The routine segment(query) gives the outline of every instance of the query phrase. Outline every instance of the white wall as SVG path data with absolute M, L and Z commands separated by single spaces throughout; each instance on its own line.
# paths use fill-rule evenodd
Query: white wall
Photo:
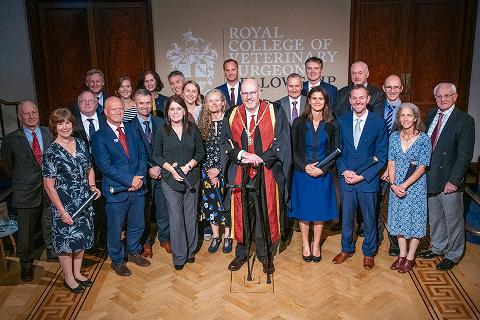
M 2 0 L 0 3 L 0 19 L 1 41 L 2 47 L 0 51 L 0 98 L 9 101 L 19 101 L 29 99 L 35 101 L 36 96 L 35 91 L 34 79 L 29 37 L 25 3 L 23 0 Z M 16 117 L 14 108 L 4 107 L 4 116 L 7 132 L 16 129 Z
M 473 59 L 471 76 L 469 98 L 468 109 L 468 113 L 474 117 L 476 126 L 476 137 L 474 153 L 473 162 L 477 162 L 477 160 L 480 155 L 480 5 L 477 9 L 477 15 L 474 46 Z

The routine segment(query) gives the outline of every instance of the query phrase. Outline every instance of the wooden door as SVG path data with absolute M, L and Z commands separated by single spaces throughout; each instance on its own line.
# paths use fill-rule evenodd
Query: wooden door
M 105 72 L 106 91 L 113 96 L 117 78 L 123 75 L 129 75 L 135 83 L 139 75 L 145 70 L 154 68 L 151 9 L 149 0 L 133 1 L 67 1 L 26 0 L 31 41 L 37 98 L 42 123 L 46 125 L 50 112 L 59 107 L 71 107 L 80 92 L 85 89 L 85 72 L 92 68 L 97 68 Z
M 458 106 L 467 111 L 467 106 L 473 46 L 476 10 L 476 1 L 456 0 L 429 1 L 425 0 L 352 0 L 352 11 L 350 61 L 362 60 L 368 64 L 370 69 L 369 82 L 380 87 L 387 75 L 396 74 L 401 76 L 405 88 L 401 98 L 414 103 L 424 112 L 434 105 L 433 88 L 441 81 L 456 83 L 459 94 Z

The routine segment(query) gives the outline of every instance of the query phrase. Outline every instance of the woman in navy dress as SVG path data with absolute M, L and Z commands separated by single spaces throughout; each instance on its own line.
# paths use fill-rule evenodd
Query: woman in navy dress
M 320 240 L 325 221 L 338 219 L 338 211 L 334 186 L 332 176 L 328 169 L 333 165 L 334 161 L 329 164 L 325 173 L 314 165 L 326 158 L 337 146 L 338 129 L 332 115 L 328 97 L 323 89 L 319 87 L 313 87 L 308 94 L 306 106 L 303 114 L 292 123 L 292 140 L 293 158 L 295 166 L 293 177 L 291 196 L 291 207 L 288 213 L 289 217 L 299 220 L 302 237 L 303 259 L 307 262 L 320 262 L 321 258 Z M 310 223 L 313 223 L 313 229 L 314 237 L 312 245 L 309 244 L 309 231 Z
M 410 103 L 402 103 L 397 112 L 395 124 L 400 130 L 391 134 L 389 143 L 388 164 L 388 174 L 392 192 L 390 192 L 389 201 L 388 227 L 390 234 L 397 236 L 400 250 L 399 256 L 390 268 L 403 273 L 410 271 L 415 265 L 415 255 L 420 239 L 426 236 L 427 210 L 427 191 L 425 171 L 430 162 L 431 148 L 430 138 L 424 132 L 424 127 L 418 107 Z M 416 165 L 416 170 L 405 180 L 407 173 L 411 164 Z M 407 239 L 410 244 L 407 250 Z
M 49 127 L 56 139 L 45 152 L 43 156 L 43 166 L 42 171 L 45 189 L 51 201 L 50 211 L 52 215 L 52 237 L 54 250 L 58 255 L 59 261 L 65 276 L 64 287 L 75 293 L 83 292 L 83 287 L 90 287 L 93 283 L 81 274 L 81 267 L 84 250 L 93 247 L 93 209 L 91 205 L 73 221 L 72 214 L 89 196 L 92 191 L 97 194 L 96 199 L 101 195 L 95 184 L 95 177 L 88 149 L 84 142 L 71 136 L 76 120 L 68 109 L 57 109 L 50 116 Z

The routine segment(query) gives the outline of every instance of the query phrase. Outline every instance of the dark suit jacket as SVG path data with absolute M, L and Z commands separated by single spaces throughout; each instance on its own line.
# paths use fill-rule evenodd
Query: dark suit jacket
M 74 115 L 75 117 L 76 122 L 75 127 L 73 133 L 74 137 L 76 137 L 84 141 L 89 149 L 90 149 L 90 141 L 89 141 L 83 125 L 80 113 Z M 107 126 L 105 114 L 97 112 L 97 115 L 99 123 L 99 129 L 104 127 Z
M 337 87 L 328 83 L 327 83 L 322 80 L 319 86 L 326 91 L 327 95 L 328 95 L 329 101 L 331 108 L 332 108 L 337 105 L 338 95 L 337 91 Z M 303 84 L 302 95 L 307 96 L 308 96 L 308 81 L 304 81 Z
M 108 125 L 96 131 L 92 138 L 92 153 L 96 164 L 103 175 L 102 188 L 102 193 L 105 197 L 107 202 L 120 202 L 127 199 L 127 192 L 122 192 L 115 194 L 109 193 L 109 188 L 128 187 L 130 186 L 134 176 L 146 176 L 147 168 L 147 155 L 139 133 L 137 128 L 128 123 L 124 123 L 126 139 L 129 153 L 128 158 L 115 132 Z M 139 194 L 145 194 L 145 188 L 143 187 L 136 191 Z
M 225 96 L 227 103 L 228 106 L 239 105 L 243 102 L 242 101 L 240 91 L 241 87 L 241 83 L 240 81 L 238 89 L 236 93 L 236 100 L 234 104 L 231 104 L 230 93 L 228 89 L 227 83 L 225 83 L 215 88 L 221 91 Z
M 466 113 L 455 107 L 445 125 L 438 138 L 436 146 L 432 153 L 430 165 L 427 171 L 427 188 L 429 193 L 438 193 L 443 192 L 446 183 L 449 182 L 457 186 L 461 185 L 472 158 L 475 138 L 475 125 L 473 117 Z M 434 108 L 427 113 L 426 124 L 427 128 L 430 127 L 438 109 Z
M 295 119 L 292 126 L 292 141 L 293 161 L 295 165 L 297 170 L 305 171 L 305 168 L 308 163 L 306 161 L 306 140 L 305 140 L 307 128 L 307 120 L 301 117 Z M 325 129 L 327 133 L 328 145 L 327 152 L 327 156 L 331 153 L 337 148 L 339 139 L 338 134 L 338 127 L 336 121 L 334 121 L 325 124 Z M 327 166 L 329 167 L 334 164 L 334 160 Z
M 143 125 L 139 122 L 138 117 L 135 117 L 131 122 L 134 126 L 138 128 L 140 133 L 141 139 L 144 145 L 146 151 L 148 155 L 148 159 L 151 163 L 155 161 L 152 160 L 152 152 L 153 150 L 152 145 L 148 140 L 143 128 Z M 151 116 L 152 124 L 152 144 L 154 138 L 157 133 L 157 130 L 162 127 L 164 123 L 164 119 L 163 118 Z
M 33 153 L 33 151 L 26 137 L 23 128 L 23 127 L 5 136 L 3 141 L 1 150 L 2 160 L 4 166 L 7 174 L 12 178 L 13 189 L 12 206 L 16 208 L 34 208 L 40 206 L 44 194 L 43 189 L 43 184 L 41 168 L 38 163 Z M 46 127 L 40 127 L 43 144 L 43 154 L 53 141 L 53 137 Z
M 169 98 L 169 97 L 159 94 L 157 98 L 155 100 L 155 104 L 157 111 L 157 112 L 156 116 L 164 118 L 166 113 L 166 110 L 165 110 L 167 102 Z M 152 115 L 153 115 L 153 110 L 151 111 Z
M 368 110 L 375 113 L 383 118 L 385 109 L 385 101 L 386 97 L 383 91 L 377 88 L 367 84 L 367 89 L 369 93 L 370 97 L 370 101 L 367 106 Z M 336 106 L 332 110 L 335 114 L 337 118 L 341 117 L 342 115 L 351 111 L 351 106 L 349 100 L 349 94 L 352 86 L 346 86 L 339 90 L 338 91 L 338 102 Z
M 288 95 L 275 102 L 276 103 L 280 104 L 284 110 L 287 117 L 287 119 L 290 125 L 292 125 L 291 113 L 289 96 Z M 300 105 L 296 107 L 300 108 L 299 109 L 299 116 L 303 113 L 305 106 L 306 101 L 306 97 L 302 95 L 300 97 Z
M 340 135 L 340 141 L 339 146 L 342 151 L 342 155 L 337 161 L 337 168 L 340 175 L 346 170 L 350 170 L 355 171 L 370 161 L 374 155 L 378 158 L 378 162 L 361 174 L 365 179 L 354 186 L 365 192 L 377 192 L 380 186 L 378 174 L 380 170 L 384 167 L 387 161 L 388 147 L 388 134 L 384 119 L 376 114 L 369 112 L 358 144 L 358 149 L 355 149 L 353 138 L 353 112 L 348 112 L 338 119 Z M 351 191 L 353 186 L 346 183 L 344 179 L 340 177 L 339 182 L 340 188 L 345 191 Z

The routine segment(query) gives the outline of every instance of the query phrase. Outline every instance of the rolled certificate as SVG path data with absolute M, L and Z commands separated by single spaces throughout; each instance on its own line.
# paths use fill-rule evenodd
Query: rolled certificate
M 122 186 L 116 187 L 111 186 L 109 189 L 109 192 L 112 194 L 116 194 L 122 192 L 128 191 L 129 187 Z
M 418 166 L 418 163 L 415 161 L 411 161 L 408 168 L 405 176 L 403 182 L 405 182 L 416 170 Z
M 341 154 L 341 150 L 338 148 L 335 149 L 335 150 L 324 159 L 316 164 L 315 166 L 320 169 L 321 169 L 324 173 L 327 168 L 326 167 L 330 162 L 338 158 Z
M 88 208 L 93 201 L 97 194 L 94 191 L 80 206 L 72 215 L 72 220 L 74 220 L 75 221 L 82 213 L 84 211 Z
M 359 175 L 360 175 L 365 171 L 374 165 L 378 162 L 378 158 L 375 156 L 373 156 L 370 161 L 369 161 L 362 166 L 357 170 L 356 169 L 356 174 Z
M 190 182 L 185 174 L 178 165 L 177 163 L 173 163 L 173 165 L 172 166 L 179 176 L 183 178 L 183 182 L 186 186 L 191 192 L 195 192 L 195 188 L 191 182 Z

